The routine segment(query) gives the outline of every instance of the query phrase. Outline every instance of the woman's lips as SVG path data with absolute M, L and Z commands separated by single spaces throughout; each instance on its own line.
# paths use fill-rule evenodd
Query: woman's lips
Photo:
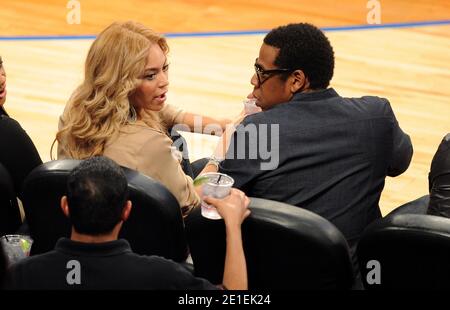
M 163 93 L 162 95 L 155 97 L 156 100 L 161 103 L 162 101 L 163 103 L 166 99 L 167 98 L 166 93 Z

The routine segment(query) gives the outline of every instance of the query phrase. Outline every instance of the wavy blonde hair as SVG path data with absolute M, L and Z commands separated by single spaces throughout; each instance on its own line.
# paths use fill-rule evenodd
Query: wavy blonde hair
M 71 158 L 82 159 L 103 154 L 106 142 L 117 135 L 121 127 L 127 123 L 130 112 L 130 107 L 129 97 L 142 82 L 141 78 L 144 73 L 148 53 L 151 45 L 158 44 L 166 55 L 170 50 L 164 37 L 141 24 L 130 21 L 123 23 L 113 23 L 100 33 L 90 48 L 85 63 L 85 77 L 83 82 L 73 93 L 68 102 L 62 118 L 64 126 L 57 133 L 56 138 L 62 151 Z M 140 116 L 145 123 L 151 127 L 160 130 L 164 130 L 157 113 L 152 111 L 143 111 Z

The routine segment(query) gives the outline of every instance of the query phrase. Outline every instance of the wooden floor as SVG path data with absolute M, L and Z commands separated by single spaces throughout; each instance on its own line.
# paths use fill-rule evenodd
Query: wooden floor
M 415 151 L 411 166 L 401 177 L 387 179 L 380 205 L 384 214 L 401 204 L 427 193 L 427 176 L 432 156 L 445 133 L 450 132 L 450 24 L 432 26 L 327 32 L 336 53 L 336 67 L 332 85 L 340 94 L 345 96 L 378 95 L 389 99 L 402 128 L 411 136 Z M 34 35 L 87 35 L 97 33 L 112 21 L 132 19 L 137 20 L 161 32 L 192 32 L 261 30 L 290 22 L 308 21 L 322 27 L 345 26 L 366 24 L 366 1 L 343 1 L 317 0 L 312 7 L 310 1 L 188 1 L 119 1 L 81 0 L 81 25 L 66 24 L 67 2 L 54 0 L 36 1 L 4 0 L 0 12 L 0 37 Z M 58 117 L 72 91 L 82 79 L 83 61 L 92 40 L 5 40 L 0 38 L 0 50 L 8 75 L 8 95 L 6 107 L 10 114 L 19 121 L 31 136 L 44 160 L 50 160 L 50 146 L 56 131 Z M 232 117 L 240 112 L 242 99 L 252 90 L 249 80 L 253 72 L 252 66 L 264 35 L 228 35 L 224 36 L 170 38 L 171 84 L 169 102 L 190 111 L 219 116 Z M 450 19 L 450 1 L 429 1 L 381 0 L 382 23 L 428 21 Z M 215 141 L 214 137 L 187 134 L 192 158 L 209 155 Z

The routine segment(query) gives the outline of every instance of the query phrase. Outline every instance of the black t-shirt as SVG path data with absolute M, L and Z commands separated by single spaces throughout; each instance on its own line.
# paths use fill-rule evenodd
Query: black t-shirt
M 16 194 L 21 198 L 22 183 L 28 174 L 36 167 L 43 163 L 31 139 L 19 123 L 5 114 L 4 110 L 0 110 L 0 162 L 8 171 L 13 181 Z
M 110 242 L 95 244 L 76 242 L 66 238 L 61 238 L 56 245 L 55 250 L 47 253 L 30 257 L 19 262 L 10 269 L 6 286 L 7 289 L 121 289 L 188 290 L 218 289 L 218 288 L 206 280 L 194 277 L 186 268 L 179 264 L 158 256 L 143 256 L 133 253 L 128 242 L 123 239 Z

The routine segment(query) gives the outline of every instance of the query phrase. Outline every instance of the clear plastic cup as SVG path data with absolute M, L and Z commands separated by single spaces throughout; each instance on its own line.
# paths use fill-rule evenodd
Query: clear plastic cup
M 245 113 L 248 115 L 249 115 L 263 111 L 261 109 L 261 108 L 256 105 L 256 99 L 246 99 L 243 101 Z
M 18 262 L 20 260 L 25 258 L 29 256 L 32 244 L 33 244 L 33 240 L 30 236 L 24 235 L 6 235 L 0 238 L 0 243 L 2 247 L 6 257 L 8 265 Z
M 212 172 L 203 174 L 202 177 L 207 177 L 209 180 L 204 183 L 202 189 L 203 196 L 210 196 L 214 198 L 223 198 L 229 195 L 232 187 L 234 183 L 234 179 L 229 176 L 225 174 Z M 222 218 L 215 207 L 202 201 L 201 208 L 201 213 L 203 217 L 210 219 L 216 220 Z

